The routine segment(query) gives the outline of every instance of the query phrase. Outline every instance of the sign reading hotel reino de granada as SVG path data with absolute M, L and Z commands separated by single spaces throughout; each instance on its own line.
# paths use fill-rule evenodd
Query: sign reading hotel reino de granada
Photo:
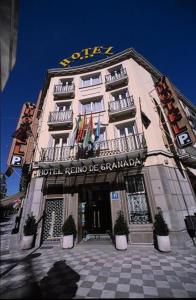
M 77 60 L 81 60 L 91 58 L 98 55 L 102 54 L 103 55 L 109 56 L 113 54 L 112 51 L 113 47 L 109 46 L 110 47 L 96 46 L 92 48 L 86 48 L 82 50 L 79 52 L 74 52 L 70 57 L 66 58 L 59 62 L 59 63 L 65 67 L 69 66 L 70 63 Z
M 89 173 L 109 171 L 114 171 L 118 169 L 122 169 L 132 167 L 142 166 L 142 161 L 140 160 L 137 157 L 133 159 L 133 158 L 111 162 L 107 162 L 99 164 L 94 164 L 79 166 L 64 167 L 64 169 L 60 168 L 47 168 L 39 169 L 35 171 L 34 177 L 48 176 L 57 175 L 67 175 L 67 176 L 84 174 Z

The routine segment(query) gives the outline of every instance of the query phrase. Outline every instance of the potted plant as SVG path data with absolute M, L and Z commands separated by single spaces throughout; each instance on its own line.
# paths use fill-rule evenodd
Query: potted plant
M 23 228 L 23 235 L 24 233 L 21 243 L 21 247 L 23 250 L 32 248 L 33 244 L 33 242 L 35 235 L 37 231 L 37 223 L 35 217 L 36 216 L 31 215 L 31 216 L 28 214 L 25 224 Z
M 171 251 L 171 248 L 169 236 L 169 230 L 166 222 L 165 222 L 161 208 L 157 207 L 158 211 L 155 215 L 154 228 L 154 232 L 156 236 L 157 240 L 158 251 L 167 252 Z
M 65 221 L 62 227 L 63 236 L 62 241 L 62 247 L 66 249 L 73 248 L 74 246 L 74 240 L 75 242 L 77 232 L 75 223 L 73 218 L 72 215 L 69 215 L 69 216 Z
M 119 211 L 118 214 L 117 218 L 115 222 L 114 229 L 115 241 L 116 249 L 119 250 L 126 250 L 127 248 L 127 242 L 128 238 L 129 230 L 127 223 L 125 219 L 122 211 Z

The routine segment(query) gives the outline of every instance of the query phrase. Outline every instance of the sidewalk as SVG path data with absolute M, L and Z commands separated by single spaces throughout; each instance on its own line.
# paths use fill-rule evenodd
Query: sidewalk
M 190 298 L 196 297 L 196 247 L 190 244 L 189 249 L 182 249 L 172 248 L 172 252 L 168 253 L 162 253 L 158 251 L 152 246 L 137 246 L 129 245 L 127 251 L 117 251 L 112 244 L 108 242 L 102 243 L 90 241 L 92 242 L 83 242 L 77 245 L 72 249 L 63 249 L 59 246 L 43 246 L 25 258 L 17 259 L 8 254 L 2 256 L 2 263 L 6 269 L 11 263 L 16 265 L 1 278 L 1 286 L 0 299 L 9 299 L 13 298 L 20 299 L 29 297 L 34 298 L 104 298 Z

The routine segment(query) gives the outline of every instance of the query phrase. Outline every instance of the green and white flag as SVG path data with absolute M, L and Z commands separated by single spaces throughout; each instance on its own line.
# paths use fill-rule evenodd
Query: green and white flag
M 76 124 L 74 128 L 73 128 L 68 141 L 67 145 L 71 147 L 75 147 L 74 146 L 75 143 L 78 130 L 80 121 L 81 121 L 81 117 L 80 115 L 77 121 L 76 119 Z
M 83 149 L 87 148 L 89 144 L 89 142 L 93 143 L 94 141 L 93 127 L 93 123 L 92 112 L 89 120 L 89 122 L 88 127 L 84 138 L 83 145 Z

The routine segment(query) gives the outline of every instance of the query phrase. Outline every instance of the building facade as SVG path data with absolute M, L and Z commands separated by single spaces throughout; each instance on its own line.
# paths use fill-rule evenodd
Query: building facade
M 38 124 L 34 146 L 34 153 L 31 162 L 31 177 L 24 203 L 21 228 L 28 213 L 33 213 L 40 222 L 38 227 L 37 246 L 45 241 L 59 239 L 62 234 L 61 228 L 65 219 L 72 213 L 78 230 L 77 242 L 97 234 L 103 235 L 112 233 L 118 211 L 122 210 L 129 225 L 130 231 L 129 243 L 134 244 L 153 243 L 153 222 L 157 207 L 161 207 L 170 231 L 172 244 L 184 244 L 189 238 L 185 226 L 184 217 L 196 213 L 196 200 L 194 190 L 194 180 L 196 165 L 195 135 L 196 131 L 196 109 L 173 85 L 169 86 L 169 81 L 160 81 L 163 77 L 161 73 L 133 49 L 128 49 L 120 53 L 100 61 L 76 67 L 54 69 L 48 70 L 41 97 L 38 104 L 36 117 Z M 167 95 L 162 94 L 161 84 L 171 89 L 175 99 L 169 104 Z M 185 128 L 188 135 L 189 139 L 185 138 Z M 182 133 L 181 140 L 176 139 Z
M 18 30 L 19 0 L 1 0 L 0 5 L 1 34 L 0 45 L 0 50 L 1 48 L 0 55 L 0 89 L 2 92 L 4 88 L 9 77 L 9 75 L 13 68 L 15 64 L 16 60 L 16 54 L 18 34 Z
M 6 178 L 5 174 L 1 172 L 0 173 L 0 199 L 3 199 L 6 195 L 7 191 Z

